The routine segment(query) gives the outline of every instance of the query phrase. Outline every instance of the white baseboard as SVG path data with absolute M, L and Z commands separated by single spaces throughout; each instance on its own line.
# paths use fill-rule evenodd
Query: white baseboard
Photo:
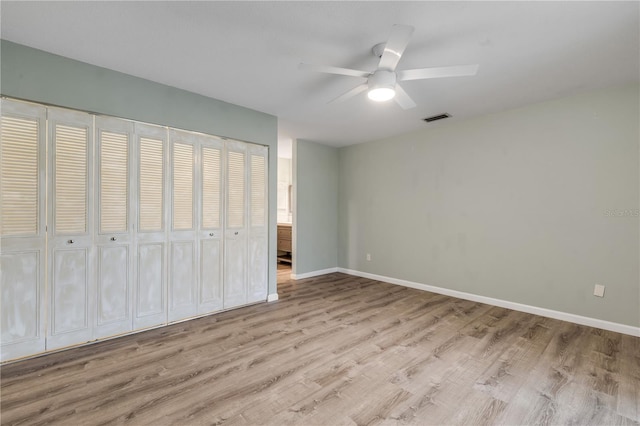
M 307 273 L 299 274 L 291 274 L 291 278 L 295 280 L 303 279 L 337 272 L 339 268 L 335 267 L 334 268 L 330 268 L 321 270 L 313 271 Z
M 269 294 L 267 297 L 267 302 L 270 302 L 277 301 L 279 298 L 277 293 L 273 293 L 275 294 Z
M 578 315 L 569 313 L 542 308 L 474 294 L 429 285 L 405 280 L 399 279 L 343 268 L 338 268 L 338 272 L 389 283 L 463 299 L 487 304 L 542 316 L 588 326 L 621 333 L 638 337 L 640 337 L 640 327 L 636 327 Z

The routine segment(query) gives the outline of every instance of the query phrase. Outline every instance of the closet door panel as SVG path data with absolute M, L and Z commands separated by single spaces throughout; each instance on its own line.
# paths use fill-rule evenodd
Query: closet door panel
M 96 282 L 94 268 L 94 247 L 92 239 L 92 194 L 93 118 L 88 114 L 72 111 L 50 108 L 48 114 L 50 165 L 49 170 L 50 194 L 48 254 L 49 276 L 49 314 L 50 318 L 46 343 L 47 350 L 94 340 Z
M 0 337 L 2 342 L 2 361 L 44 351 L 45 347 L 45 340 L 42 328 L 43 322 L 41 304 L 41 294 L 43 290 L 41 268 L 44 262 L 41 258 L 42 250 L 31 250 L 19 251 L 14 248 L 8 253 L 4 248 L 0 258 L 0 277 L 2 308 L 0 319 L 2 326 L 2 333 Z
M 170 310 L 170 321 L 174 321 L 192 316 L 196 314 L 196 289 L 194 285 L 196 269 L 195 241 L 173 241 L 171 244 L 171 262 L 172 268 L 171 275 Z
M 91 291 L 89 266 L 90 262 L 90 249 L 86 248 L 70 249 L 56 249 L 52 260 L 53 266 L 52 309 L 52 337 L 55 337 L 56 344 L 62 346 L 92 340 L 91 330 L 92 322 L 90 317 L 92 313 L 90 302 L 90 295 Z M 76 339 L 76 334 L 83 336 L 80 340 Z
M 213 137 L 199 135 L 198 142 L 200 147 L 199 192 L 199 231 L 198 236 L 200 251 L 200 282 L 198 306 L 198 314 L 204 314 L 214 312 L 223 309 L 223 234 L 222 230 L 223 216 L 223 141 Z
M 249 262 L 247 263 L 248 273 L 248 302 L 252 302 L 265 301 L 267 297 L 268 287 L 267 289 L 268 265 L 267 239 L 266 235 L 252 235 L 249 239 L 248 249 L 249 251 Z
M 136 303 L 136 328 L 140 328 L 166 323 L 165 295 L 164 295 L 165 243 L 145 243 L 143 244 L 138 244 L 138 269 Z
M 268 179 L 267 174 L 268 152 L 266 147 L 251 145 L 249 149 L 249 203 L 248 214 L 249 218 L 248 259 L 247 267 L 248 281 L 248 302 L 266 301 L 268 290 L 268 233 L 267 229 L 268 217 L 267 206 L 268 202 L 267 185 Z
M 1 361 L 7 360 L 45 351 L 46 339 L 45 298 L 46 223 L 45 207 L 46 185 L 45 181 L 46 125 L 46 111 L 44 107 L 2 99 L 1 103 L 0 134 L 0 320 Z
M 95 200 L 96 228 L 93 233 L 97 251 L 96 263 L 97 271 L 97 290 L 96 294 L 97 310 L 95 337 L 100 338 L 130 332 L 133 328 L 132 300 L 133 296 L 133 237 L 131 195 L 131 178 L 132 172 L 131 151 L 133 128 L 133 122 L 109 117 L 95 117 L 96 135 L 96 181 Z
M 129 248 L 122 245 L 114 247 L 103 246 L 98 248 L 98 309 L 97 325 L 106 327 L 111 325 L 125 322 L 124 327 L 116 326 L 112 333 L 131 331 L 130 320 L 130 257 Z
M 247 284 L 246 280 L 247 260 L 247 174 L 247 161 L 246 144 L 235 142 L 227 142 L 226 165 L 226 213 L 224 265 L 224 309 L 247 304 Z
M 30 340 L 38 337 L 39 331 L 38 317 L 39 317 L 38 294 L 41 286 L 38 268 L 40 261 L 38 251 L 25 250 L 21 252 L 17 251 L 7 254 L 0 255 L 0 263 L 2 283 L 2 298 L 3 302 L 2 311 L 2 343 L 9 342 L 16 343 L 22 340 Z M 11 304 L 4 302 L 11 300 Z
M 239 230 L 237 235 L 231 236 L 227 236 L 225 240 L 225 253 L 224 274 L 225 278 L 224 287 L 224 308 L 226 309 L 246 304 L 247 302 L 247 289 L 245 279 L 246 266 L 247 260 L 246 251 L 246 240 Z
M 171 226 L 169 236 L 170 245 L 169 258 L 169 301 L 168 320 L 175 321 L 189 318 L 197 315 L 198 311 L 197 291 L 198 287 L 198 265 L 199 249 L 196 243 L 197 234 L 196 229 L 197 222 L 196 211 L 196 147 L 191 133 L 172 130 L 170 134 L 171 160 Z
M 200 303 L 203 308 L 200 313 L 213 312 L 222 309 L 222 298 L 223 294 L 222 289 L 222 240 L 218 239 L 205 240 L 201 241 L 201 280 Z
M 167 218 L 169 217 L 168 202 L 169 181 L 167 177 L 168 163 L 168 139 L 167 128 L 136 123 L 135 128 L 137 175 L 137 230 L 136 234 L 137 248 L 137 272 L 135 283 L 134 330 L 164 324 L 168 322 L 167 311 Z

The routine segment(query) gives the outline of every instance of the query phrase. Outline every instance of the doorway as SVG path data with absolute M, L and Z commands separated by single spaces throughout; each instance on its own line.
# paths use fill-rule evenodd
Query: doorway
M 277 267 L 278 283 L 289 280 L 292 270 L 292 265 L 294 261 L 293 238 L 293 170 L 293 147 L 292 139 L 280 136 L 278 141 L 277 194 Z

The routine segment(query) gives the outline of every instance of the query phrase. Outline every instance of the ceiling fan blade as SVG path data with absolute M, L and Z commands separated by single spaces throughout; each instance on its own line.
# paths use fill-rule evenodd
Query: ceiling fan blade
M 395 24 L 392 28 L 391 34 L 386 44 L 378 66 L 378 68 L 394 71 L 401 57 L 409 42 L 414 30 L 414 27 L 406 25 L 401 25 Z
M 397 71 L 397 80 L 402 81 L 437 78 L 467 76 L 471 76 L 476 75 L 479 67 L 478 63 L 473 65 L 466 65 L 442 67 L 438 67 L 418 69 Z
M 400 107 L 404 109 L 410 109 L 416 107 L 415 103 L 403 89 L 398 85 L 396 85 L 395 88 L 396 93 L 394 98 Z
M 358 86 L 357 86 L 334 99 L 327 103 L 331 103 L 342 102 L 351 98 L 359 94 L 364 91 L 368 88 L 368 84 L 362 84 Z
M 325 66 L 300 63 L 298 68 L 302 70 L 307 70 L 317 72 L 333 74 L 366 78 L 371 74 L 370 72 L 362 71 L 330 66 Z

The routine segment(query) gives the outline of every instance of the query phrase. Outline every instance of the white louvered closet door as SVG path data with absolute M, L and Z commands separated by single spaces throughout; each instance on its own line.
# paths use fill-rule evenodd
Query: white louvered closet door
M 247 276 L 248 288 L 247 295 L 249 303 L 266 300 L 268 291 L 268 189 L 268 151 L 267 147 L 255 145 L 249 145 L 248 151 L 249 185 L 248 192 L 249 196 L 248 217 L 249 224 L 248 231 L 248 249 Z
M 198 202 L 199 218 L 198 240 L 199 252 L 199 264 L 198 315 L 217 311 L 223 309 L 223 206 L 223 150 L 223 141 L 213 137 L 198 135 L 199 161 L 198 178 L 199 198 Z
M 44 107 L 5 100 L 1 100 L 2 116 L 0 120 L 0 293 L 1 361 L 12 359 L 44 351 L 46 330 L 45 307 L 45 276 L 46 238 L 45 195 L 46 111 Z
M 170 137 L 171 154 L 170 158 L 171 168 L 171 222 L 169 236 L 169 272 L 168 317 L 169 321 L 176 321 L 197 315 L 198 263 L 198 249 L 196 241 L 197 212 L 196 205 L 196 166 L 195 161 L 197 148 L 193 142 L 191 133 L 171 129 Z
M 49 205 L 48 236 L 49 316 L 47 346 L 49 350 L 93 340 L 93 329 L 95 325 L 95 296 L 94 249 L 92 243 L 93 220 L 92 215 L 92 180 L 93 118 L 89 114 L 52 108 L 48 108 L 49 160 Z
M 167 240 L 168 194 L 167 165 L 168 161 L 167 146 L 167 128 L 135 123 L 137 177 L 137 237 L 136 272 L 134 298 L 135 302 L 134 315 L 134 330 L 165 324 L 167 320 L 166 300 L 167 282 Z
M 247 263 L 247 224 L 248 220 L 247 209 L 247 144 L 227 140 L 226 147 L 226 201 L 224 267 L 224 309 L 247 304 L 247 285 L 246 281 Z
M 96 248 L 96 270 L 97 286 L 96 298 L 97 304 L 95 338 L 102 338 L 131 331 L 133 324 L 132 314 L 133 302 L 133 240 L 131 190 L 131 177 L 132 173 L 131 154 L 133 123 L 122 119 L 97 116 L 95 120 L 95 139 L 96 143 L 95 160 L 95 214 L 94 241 Z

